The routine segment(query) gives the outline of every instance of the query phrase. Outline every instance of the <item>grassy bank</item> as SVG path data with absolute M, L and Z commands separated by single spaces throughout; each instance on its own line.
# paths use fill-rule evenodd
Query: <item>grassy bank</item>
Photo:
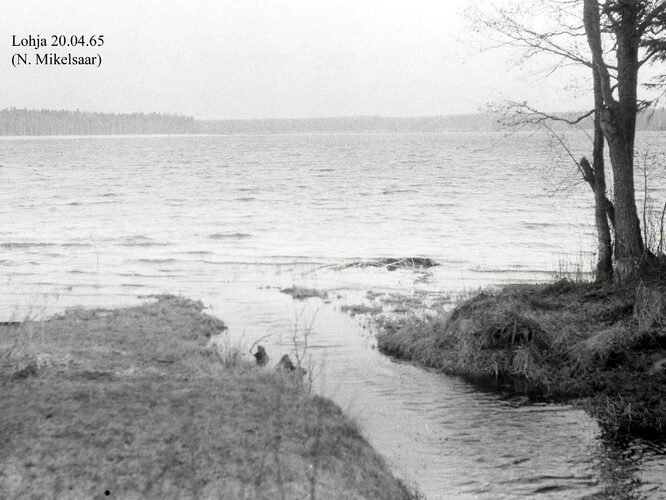
M 511 286 L 496 292 L 483 292 L 459 304 L 452 311 L 432 310 L 422 313 L 381 319 L 378 345 L 383 352 L 483 384 L 491 384 L 513 394 L 527 395 L 534 399 L 576 401 L 598 418 L 604 429 L 612 433 L 632 433 L 666 437 L 666 289 L 661 285 L 641 285 L 636 288 L 618 288 L 593 284 L 562 281 L 549 285 Z
M 389 473 L 385 463 L 360 435 L 357 429 L 332 402 L 308 395 L 295 377 L 224 358 L 209 343 L 210 337 L 226 329 L 221 321 L 202 313 L 202 303 L 174 297 L 163 297 L 146 305 L 116 310 L 74 310 L 45 321 L 0 326 L 0 497 L 105 498 L 410 498 L 406 487 Z

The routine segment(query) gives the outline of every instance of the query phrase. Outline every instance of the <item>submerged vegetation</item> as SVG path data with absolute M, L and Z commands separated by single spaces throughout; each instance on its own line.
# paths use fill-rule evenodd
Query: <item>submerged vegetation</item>
M 410 498 L 411 493 L 391 475 L 381 457 L 363 439 L 356 426 L 330 401 L 308 394 L 299 378 L 287 372 L 258 368 L 237 356 L 240 349 L 229 344 L 221 353 L 209 339 L 226 329 L 222 321 L 203 313 L 203 303 L 166 295 L 144 305 L 116 310 L 73 310 L 45 321 L 0 325 L 0 384 L 3 396 L 0 402 L 0 497 L 135 498 Z
M 390 271 L 400 269 L 426 269 L 440 265 L 430 258 L 418 257 L 396 257 L 394 258 L 378 258 L 363 260 L 358 260 L 333 266 L 331 268 L 338 270 L 353 268 L 368 268 L 366 267 L 383 268 Z
M 598 418 L 604 429 L 611 432 L 666 436 L 666 287 L 661 283 L 641 284 L 637 287 L 618 287 L 609 284 L 575 283 L 563 280 L 549 285 L 530 285 L 510 286 L 496 292 L 486 291 L 464 301 L 452 310 L 431 308 L 425 313 L 380 318 L 379 347 L 383 352 L 480 383 L 489 383 L 515 394 L 524 394 L 539 400 L 576 401 Z
M 328 296 L 328 292 L 319 290 L 313 288 L 309 288 L 296 286 L 291 287 L 286 288 L 279 290 L 283 293 L 289 295 L 296 300 L 304 300 L 308 298 L 317 298 L 326 299 Z

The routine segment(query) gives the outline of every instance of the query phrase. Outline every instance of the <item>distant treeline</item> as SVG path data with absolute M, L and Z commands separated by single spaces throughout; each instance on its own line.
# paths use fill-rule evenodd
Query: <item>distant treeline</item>
M 262 134 L 285 133 L 326 132 L 438 132 L 486 132 L 503 130 L 501 119 L 495 114 L 474 114 L 420 117 L 390 117 L 370 116 L 327 118 L 293 119 L 224 120 L 198 120 L 200 133 L 217 134 Z M 666 109 L 651 110 L 638 116 L 637 130 L 652 130 L 661 131 L 666 130 Z M 593 125 L 592 119 L 581 122 L 580 127 L 590 129 Z M 572 120 L 576 118 L 576 113 L 568 113 L 559 115 Z M 524 130 L 535 130 L 537 125 L 527 125 L 520 128 Z M 567 126 L 555 121 L 554 128 L 563 128 Z
M 186 116 L 149 113 L 114 114 L 59 110 L 33 110 L 10 108 L 0 110 L 0 135 L 24 136 L 39 135 L 104 135 L 127 134 L 189 134 L 198 132 L 198 126 L 194 118 Z
M 199 121 L 201 133 L 222 134 L 254 134 L 321 132 L 435 132 L 458 131 L 486 131 L 499 130 L 500 128 L 491 115 L 477 114 L 458 115 L 423 117 L 391 117 L 369 116 L 295 119 L 220 120 L 213 120 Z
M 149 113 L 113 114 L 73 111 L 33 110 L 10 108 L 0 111 L 0 135 L 103 135 L 126 134 L 261 134 L 294 133 L 359 132 L 472 132 L 497 131 L 503 128 L 497 116 L 489 114 L 474 114 L 422 117 L 391 117 L 369 116 L 299 119 L 197 120 L 189 116 Z M 639 115 L 637 130 L 666 131 L 666 109 L 650 111 Z M 588 119 L 579 125 L 585 128 L 592 128 L 592 121 Z M 573 118 L 576 113 L 567 113 L 568 118 Z M 534 129 L 536 126 L 526 126 L 525 129 Z

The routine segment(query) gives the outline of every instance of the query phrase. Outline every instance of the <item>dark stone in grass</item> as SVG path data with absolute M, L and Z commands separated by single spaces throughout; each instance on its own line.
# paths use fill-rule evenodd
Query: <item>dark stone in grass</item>
M 302 376 L 308 372 L 304 368 L 295 366 L 288 355 L 286 353 L 280 360 L 275 368 L 291 372 L 299 371 Z
M 265 366 L 268 362 L 269 361 L 269 357 L 265 350 L 263 346 L 259 345 L 257 348 L 257 352 L 254 355 L 257 365 L 261 366 Z

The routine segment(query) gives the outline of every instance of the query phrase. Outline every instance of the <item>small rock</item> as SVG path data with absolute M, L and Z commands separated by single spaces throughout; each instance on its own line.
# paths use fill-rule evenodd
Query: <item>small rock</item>
M 261 366 L 265 366 L 268 362 L 269 361 L 269 357 L 265 350 L 263 346 L 259 345 L 257 348 L 257 352 L 254 355 L 257 365 Z
M 292 372 L 299 371 L 301 375 L 307 374 L 307 370 L 301 367 L 298 367 L 294 365 L 289 356 L 285 353 L 276 366 L 277 369 L 279 369 Z

